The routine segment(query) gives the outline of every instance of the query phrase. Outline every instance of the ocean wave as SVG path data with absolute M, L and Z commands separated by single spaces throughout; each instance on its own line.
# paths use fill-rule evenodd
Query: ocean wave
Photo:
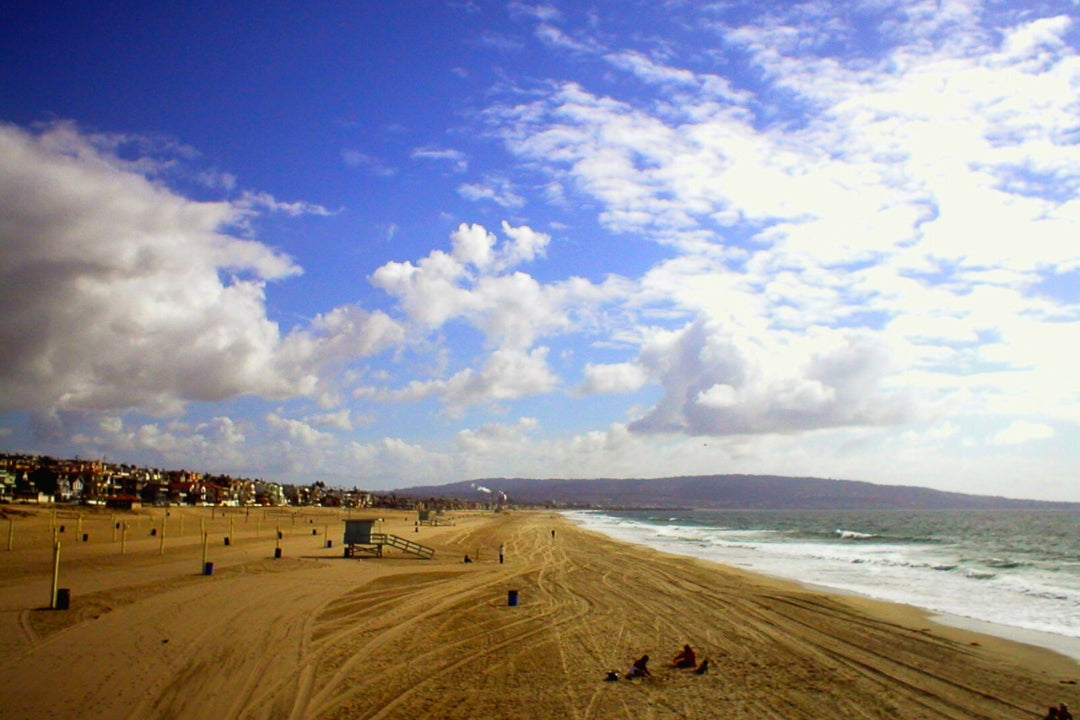
M 865 533 L 847 530 L 838 529 L 834 532 L 842 539 L 858 540 L 875 538 L 879 536 L 871 533 Z
M 989 580 L 994 578 L 998 575 L 992 572 L 968 568 L 963 571 L 963 574 L 970 579 L 979 580 Z
M 1011 569 L 1028 566 L 1030 563 L 1007 559 L 995 558 L 991 558 L 983 562 L 989 567 L 1000 569 Z
M 998 527 L 984 528 L 996 515 L 979 516 L 980 525 L 969 529 L 970 516 L 936 513 L 917 515 L 848 513 L 834 518 L 809 517 L 804 513 L 715 513 L 672 520 L 668 513 L 650 522 L 641 516 L 622 516 L 617 520 L 599 513 L 575 513 L 570 516 L 595 529 L 629 541 L 835 589 L 922 607 L 932 611 L 1080 638 L 1080 543 L 1076 543 L 1074 515 L 1066 516 L 1052 537 L 1065 537 L 1071 545 L 1067 554 L 1045 551 L 1040 543 L 1048 534 L 1044 528 L 1028 543 L 1016 539 L 1012 514 L 1002 515 Z

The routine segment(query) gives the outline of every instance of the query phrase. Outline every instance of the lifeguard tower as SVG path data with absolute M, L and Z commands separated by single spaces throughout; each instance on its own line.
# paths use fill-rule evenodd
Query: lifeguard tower
M 425 559 L 430 559 L 434 554 L 434 549 L 398 536 L 381 532 L 375 532 L 375 524 L 381 522 L 377 519 L 349 519 L 345 521 L 344 542 L 344 557 L 349 558 L 364 554 L 379 557 L 383 557 L 383 548 L 388 546 Z

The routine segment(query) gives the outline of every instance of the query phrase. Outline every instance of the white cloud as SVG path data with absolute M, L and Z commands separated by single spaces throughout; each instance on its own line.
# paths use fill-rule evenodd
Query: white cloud
M 733 386 L 725 383 L 717 383 L 699 393 L 695 401 L 699 404 L 708 408 L 723 409 L 735 407 L 739 404 L 740 400 L 738 392 Z
M 523 417 L 514 424 L 485 423 L 475 430 L 469 429 L 460 431 L 456 436 L 455 441 L 460 451 L 475 460 L 475 456 L 492 455 L 500 456 L 512 452 L 527 440 L 528 435 L 537 428 L 538 423 L 535 418 Z
M 320 427 L 331 427 L 342 430 L 351 430 L 354 426 L 350 409 L 343 409 L 336 412 L 330 413 L 325 413 L 305 418 L 304 421 L 312 425 Z
M 238 200 L 233 203 L 235 207 L 255 212 L 261 209 L 276 212 L 280 212 L 293 217 L 309 214 L 323 216 L 334 214 L 322 206 L 317 204 L 303 201 L 285 202 L 279 201 L 268 193 L 261 192 L 245 191 Z
M 285 279 L 302 271 L 289 257 L 258 242 L 229 235 L 223 229 L 251 216 L 253 204 L 268 207 L 276 203 L 268 196 L 245 195 L 239 203 L 192 201 L 129 169 L 133 163 L 119 161 L 68 124 L 58 124 L 35 135 L 9 125 L 0 127 L 0 270 L 6 291 L 0 310 L 0 343 L 11 350 L 0 359 L 0 382 L 4 387 L 2 409 L 112 410 L 141 408 L 159 413 L 178 412 L 187 400 L 218 401 L 246 393 L 280 398 L 314 391 L 320 382 L 319 373 L 335 361 L 346 362 L 390 345 L 402 335 L 386 315 L 339 307 L 282 338 L 277 325 L 266 316 L 265 283 Z M 288 212 L 311 212 L 315 205 L 280 208 Z
M 601 364 L 586 363 L 584 370 L 585 380 L 580 390 L 583 393 L 617 393 L 632 392 L 644 386 L 648 380 L 648 376 L 644 369 L 635 363 L 627 362 L 623 363 Z
M 483 200 L 491 201 L 504 208 L 521 208 L 526 204 L 526 200 L 515 190 L 508 179 L 496 177 L 487 177 L 483 183 L 464 183 L 458 187 L 458 193 L 465 199 L 476 202 Z
M 119 416 L 102 414 L 96 417 L 93 427 L 88 432 L 73 434 L 72 442 L 93 454 L 118 453 L 125 455 L 149 452 L 164 459 L 178 467 L 192 467 L 193 462 L 208 467 L 238 466 L 244 462 L 244 448 L 248 438 L 242 423 L 227 417 L 216 417 L 208 421 L 193 424 L 179 421 L 164 423 L 151 422 L 129 423 Z
M 719 435 L 802 431 L 850 425 L 885 425 L 913 420 L 911 400 L 906 393 L 888 389 L 884 382 L 890 370 L 888 348 L 868 332 L 815 329 L 810 335 L 776 333 L 767 338 L 747 336 L 720 325 L 699 320 L 676 332 L 659 332 L 644 346 L 638 361 L 662 384 L 665 393 L 657 405 L 629 427 L 643 433 L 686 433 L 692 435 Z
M 468 168 L 468 161 L 466 155 L 461 151 L 452 149 L 433 147 L 421 147 L 413 150 L 410 155 L 414 159 L 428 160 L 447 163 L 453 168 L 455 172 L 465 172 Z
M 594 307 L 623 298 L 629 286 L 616 277 L 598 285 L 576 277 L 543 285 L 524 272 L 507 272 L 519 264 L 533 261 L 544 254 L 551 237 L 525 226 L 515 227 L 503 222 L 502 230 L 507 239 L 502 243 L 482 226 L 461 224 L 451 235 L 452 253 L 435 250 L 415 265 L 409 261 L 385 263 L 372 274 L 371 282 L 394 297 L 412 322 L 430 331 L 456 319 L 462 319 L 483 331 L 488 342 L 498 346 L 526 348 L 546 334 L 572 332 L 588 320 Z
M 859 27 L 833 7 L 779 9 L 758 26 L 723 29 L 726 41 L 743 45 L 769 84 L 752 99 L 675 63 L 672 51 L 661 62 L 635 50 L 607 51 L 604 60 L 679 102 L 647 104 L 598 94 L 578 84 L 563 81 L 531 103 L 492 108 L 489 115 L 511 153 L 601 208 L 599 218 L 612 232 L 641 234 L 673 247 L 678 254 L 647 272 L 634 303 L 661 326 L 688 321 L 684 331 L 653 330 L 637 361 L 666 387 L 661 403 L 629 426 L 635 430 L 702 433 L 787 432 L 828 427 L 891 424 L 932 416 L 966 393 L 968 407 L 1009 415 L 1036 403 L 1057 417 L 1075 416 L 1076 396 L 1060 363 L 1060 347 L 1071 347 L 1076 310 L 1035 298 L 1030 290 L 1050 268 L 1075 268 L 1080 260 L 1074 241 L 1080 216 L 1071 199 L 1080 185 L 1078 148 L 1068 130 L 1080 124 L 1073 88 L 1080 61 L 1064 39 L 1072 21 L 1058 16 L 1017 24 L 998 38 L 984 31 L 978 7 L 913 5 L 881 26 L 896 44 L 879 59 L 827 57 L 822 48 L 857 37 Z M 915 371 L 928 371 L 936 380 L 903 390 Z M 769 107 L 770 89 L 778 91 L 787 107 Z M 1003 366 L 1023 374 L 997 374 Z
M 389 393 L 386 399 L 398 401 L 415 401 L 434 396 L 438 397 L 455 413 L 467 406 L 480 403 L 513 400 L 527 396 L 548 393 L 556 388 L 558 380 L 549 367 L 546 360 L 548 348 L 540 347 L 527 352 L 514 349 L 501 349 L 494 351 L 479 370 L 467 368 L 444 380 L 412 381 L 406 388 Z
M 352 442 L 349 449 L 349 456 L 360 477 L 385 487 L 401 487 L 407 484 L 445 483 L 451 477 L 460 477 L 452 457 L 427 450 L 423 446 L 395 438 L 386 437 L 379 441 L 371 443 Z
M 306 422 L 299 420 L 285 418 L 276 413 L 268 413 L 265 419 L 268 427 L 281 433 L 291 441 L 299 443 L 304 446 L 314 447 L 331 443 L 334 438 L 328 433 L 318 430 Z
M 991 440 L 991 444 L 1000 445 L 1016 445 L 1032 441 L 1051 438 L 1057 435 L 1051 426 L 1041 423 L 1035 423 L 1027 421 L 1014 421 L 1006 428 L 995 435 Z

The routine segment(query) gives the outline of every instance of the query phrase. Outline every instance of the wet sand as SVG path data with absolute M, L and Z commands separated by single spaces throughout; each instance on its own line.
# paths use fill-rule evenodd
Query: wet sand
M 584 531 L 551 512 L 529 511 L 455 516 L 451 525 L 415 528 L 415 513 L 353 512 L 352 517 L 382 517 L 381 530 L 437 549 L 427 561 L 389 548 L 383 558 L 344 559 L 341 546 L 344 512 L 264 510 L 172 509 L 163 530 L 161 510 L 127 513 L 60 511 L 54 523 L 49 511 L 6 505 L 0 532 L 0 716 L 10 719 L 225 718 L 261 719 L 398 718 L 807 718 L 1041 718 L 1050 702 L 1079 706 L 1080 664 L 1047 650 L 934 623 L 914 608 L 826 594 L 732 568 L 663 554 Z M 69 610 L 50 610 L 54 527 L 61 544 L 59 586 L 71 590 Z M 711 661 L 706 676 L 665 666 L 685 642 Z M 624 672 L 635 656 L 650 654 L 652 678 L 603 682 L 609 670 Z M 203 530 L 213 575 L 203 574 Z M 498 545 L 506 547 L 505 563 L 498 563 Z

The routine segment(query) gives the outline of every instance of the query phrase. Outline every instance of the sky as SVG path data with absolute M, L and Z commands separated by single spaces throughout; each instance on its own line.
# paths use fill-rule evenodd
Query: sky
M 868 0 L 845 2 L 489 2 L 480 0 L 333 3 L 139 2 L 8 3 L 0 19 L 0 450 L 377 490 L 491 477 L 647 477 L 735 473 L 829 477 L 1012 497 L 1080 501 L 1080 10 L 1075 2 Z

